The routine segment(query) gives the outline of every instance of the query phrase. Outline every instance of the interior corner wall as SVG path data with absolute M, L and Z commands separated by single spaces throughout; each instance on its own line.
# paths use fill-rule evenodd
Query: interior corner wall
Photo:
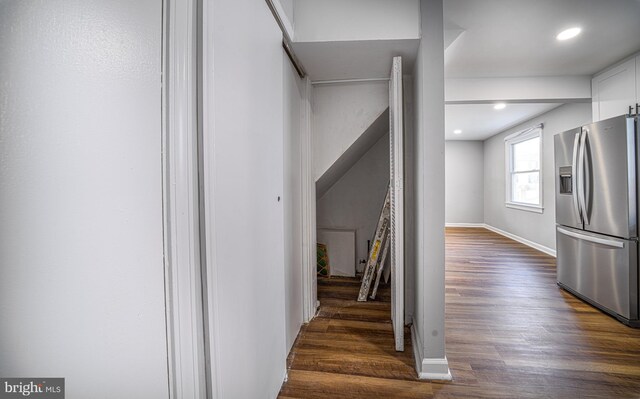
M 561 106 L 492 137 L 484 142 L 484 220 L 486 224 L 518 236 L 553 250 L 556 250 L 555 235 L 555 187 L 554 164 L 554 141 L 553 136 L 564 131 L 590 123 L 592 119 L 592 109 L 590 103 L 575 103 Z M 505 188 L 506 183 L 505 166 L 505 149 L 504 138 L 511 134 L 538 124 L 544 122 L 543 135 L 543 160 L 542 164 L 543 184 L 543 204 L 544 210 L 541 214 L 517 209 L 507 208 L 505 204 L 506 193 Z
M 476 224 L 484 223 L 484 143 L 480 141 L 463 141 L 451 140 L 445 142 L 445 223 Z
M 162 131 L 162 1 L 37 1 L 0 1 L 0 377 L 65 377 L 67 398 L 168 398 L 167 347 L 163 248 Z
M 288 353 L 291 349 L 303 322 L 303 296 L 302 289 L 303 285 L 302 274 L 303 261 L 302 242 L 303 230 L 302 223 L 302 186 L 301 129 L 303 106 L 305 96 L 306 84 L 298 75 L 283 49 L 284 117 L 284 191 L 283 195 L 284 217 L 285 275 L 285 310 L 286 332 L 286 348 Z
M 353 167 L 346 172 L 317 202 L 317 228 L 343 229 L 356 230 L 356 257 L 359 260 L 368 258 L 367 240 L 372 239 L 389 184 L 389 137 L 388 132 L 372 146 Z M 362 270 L 363 265 L 358 263 L 357 270 Z

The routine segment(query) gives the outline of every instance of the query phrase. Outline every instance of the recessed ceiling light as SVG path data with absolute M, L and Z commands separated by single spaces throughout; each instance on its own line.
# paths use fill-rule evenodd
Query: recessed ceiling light
M 457 129 L 452 132 L 457 135 L 458 135 L 462 133 L 462 130 L 458 129 Z
M 506 104 L 504 103 L 497 103 L 494 105 L 494 109 L 497 110 L 501 110 L 505 108 L 506 106 Z
M 559 33 L 556 37 L 557 40 L 562 41 L 570 39 L 575 37 L 581 33 L 581 28 L 577 27 L 573 27 L 565 30 Z

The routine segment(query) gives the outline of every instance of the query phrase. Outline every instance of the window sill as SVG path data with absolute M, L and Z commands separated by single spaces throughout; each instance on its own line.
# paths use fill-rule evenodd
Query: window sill
M 540 206 L 535 205 L 531 205 L 507 202 L 505 205 L 508 208 L 516 209 L 531 212 L 543 214 L 544 208 Z

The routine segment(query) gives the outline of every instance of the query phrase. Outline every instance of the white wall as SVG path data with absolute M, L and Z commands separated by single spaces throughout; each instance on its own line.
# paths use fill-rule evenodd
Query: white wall
M 313 118 L 312 123 L 312 143 L 315 181 L 317 181 L 331 166 L 356 140 L 377 118 L 388 106 L 388 82 L 375 82 L 325 85 L 314 85 L 312 103 Z
M 212 40 L 211 47 L 205 48 L 208 73 L 205 100 L 205 123 L 209 122 L 205 136 L 205 178 L 209 188 L 207 205 L 208 245 L 208 272 L 215 317 L 212 331 L 219 398 L 273 398 L 277 396 L 285 375 L 286 359 L 284 240 L 284 215 L 283 200 L 277 201 L 283 194 L 283 146 L 284 117 L 282 35 L 266 3 L 249 0 L 215 0 L 207 5 L 207 18 L 212 18 L 207 35 Z
M 306 86 L 305 81 L 300 78 L 283 50 L 284 108 L 284 193 L 283 197 L 284 215 L 285 276 L 286 335 L 287 353 L 291 349 L 303 321 L 302 269 L 303 265 L 302 240 L 302 192 L 301 135 L 302 109 Z
M 555 207 L 554 144 L 553 135 L 591 122 L 591 104 L 585 103 L 564 105 L 490 138 L 484 142 L 484 155 L 485 159 L 484 174 L 484 213 L 485 223 L 551 249 L 555 251 Z M 508 135 L 533 126 L 544 122 L 543 137 L 543 202 L 544 212 L 541 214 L 505 207 L 505 157 L 504 138 Z
M 442 0 L 421 0 L 421 18 L 422 36 L 414 69 L 415 141 L 414 149 L 415 153 L 414 171 L 415 175 L 415 243 L 416 249 L 415 272 L 415 301 L 414 322 L 412 330 L 418 366 L 418 371 L 421 378 L 448 378 L 449 374 L 445 353 L 444 295 L 445 291 L 444 276 L 445 272 L 444 253 L 445 196 L 444 123 L 444 62 L 443 7 Z
M 158 0 L 135 1 L 0 1 L 0 316 L 0 376 L 47 377 L 66 377 L 66 398 L 168 398 L 168 388 L 164 293 L 161 143 L 161 76 L 162 2 Z
M 445 141 L 445 223 L 484 223 L 484 143 L 480 141 Z
M 328 253 L 329 269 L 330 276 L 337 276 L 356 277 L 356 230 L 332 229 L 317 229 L 317 242 L 326 245 Z
M 372 239 L 389 184 L 389 137 L 387 133 L 341 178 L 317 201 L 316 213 L 317 217 L 317 228 L 356 230 L 356 258 L 359 260 L 368 258 L 367 240 Z M 363 265 L 359 264 L 357 269 L 362 271 Z
M 282 17 L 286 18 L 291 26 L 294 27 L 294 0 L 275 0 L 279 2 L 284 12 L 284 16 Z
M 296 0 L 294 9 L 295 31 L 295 41 L 300 42 L 327 41 L 411 39 L 420 38 L 419 0 Z

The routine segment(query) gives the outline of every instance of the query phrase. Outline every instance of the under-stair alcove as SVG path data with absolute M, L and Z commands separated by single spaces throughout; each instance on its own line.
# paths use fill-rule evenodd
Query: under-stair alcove
M 313 118 L 312 131 L 316 193 L 316 212 L 317 240 L 319 251 L 327 265 L 318 275 L 318 297 L 320 304 L 319 313 L 340 313 L 342 308 L 352 308 L 344 317 L 357 319 L 364 317 L 367 311 L 354 306 L 357 297 L 363 270 L 368 259 L 372 240 L 389 185 L 389 137 L 388 80 L 323 84 L 314 86 L 312 101 Z M 390 320 L 389 307 L 388 273 L 381 283 L 381 292 L 386 293 L 386 307 L 377 317 Z M 389 259 L 385 268 L 389 270 Z
M 339 248 L 328 246 L 330 265 L 329 272 L 331 276 L 354 276 L 362 271 L 367 258 L 371 239 L 374 233 L 389 183 L 389 158 L 388 111 L 384 110 L 361 134 L 353 143 L 316 182 L 316 196 L 317 202 L 316 211 L 318 235 L 318 243 L 325 237 L 329 240 L 341 231 L 353 231 L 354 241 L 340 240 L 341 245 L 353 245 L 351 260 L 337 257 L 346 252 Z

